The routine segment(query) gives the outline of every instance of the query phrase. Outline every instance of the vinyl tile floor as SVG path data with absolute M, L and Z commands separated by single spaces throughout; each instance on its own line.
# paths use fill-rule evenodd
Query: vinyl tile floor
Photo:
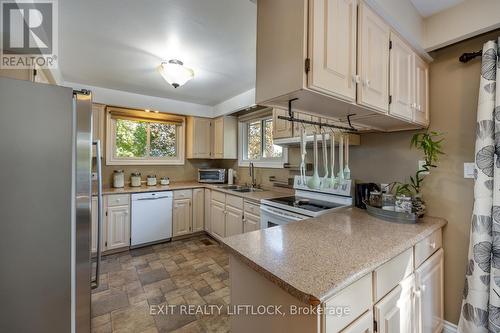
M 187 332 L 191 333 L 204 332 L 229 332 L 229 319 L 224 307 L 230 303 L 230 292 L 227 254 L 216 241 L 207 236 L 197 236 L 193 238 L 155 245 L 103 257 L 100 278 L 100 287 L 92 291 L 92 333 L 127 332 L 137 333 L 170 332 Z M 223 309 L 209 313 L 197 311 L 190 313 L 180 311 L 184 305 L 194 305 L 193 309 Z

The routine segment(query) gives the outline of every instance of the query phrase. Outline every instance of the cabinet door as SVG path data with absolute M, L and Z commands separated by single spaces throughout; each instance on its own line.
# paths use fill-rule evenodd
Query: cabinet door
M 243 214 L 242 210 L 234 208 L 230 206 L 226 206 L 226 221 L 225 219 L 226 227 L 226 237 L 243 233 Z
M 417 313 L 416 318 L 420 318 L 417 324 L 417 332 L 425 332 L 435 333 L 443 331 L 443 311 L 444 307 L 443 300 L 443 274 L 444 270 L 443 263 L 443 251 L 441 248 L 415 271 L 416 285 L 416 296 Z
M 211 209 L 211 229 L 212 233 L 221 238 L 225 238 L 225 206 L 224 204 L 214 200 L 212 200 Z
M 214 120 L 214 132 L 213 139 L 214 137 L 213 152 L 213 157 L 216 158 L 223 158 L 224 156 L 224 117 L 220 117 Z
M 428 88 L 429 73 L 428 64 L 419 57 L 417 56 L 415 59 L 415 99 L 413 120 L 419 124 L 428 125 L 429 123 Z
M 311 24 L 310 50 L 311 70 L 308 74 L 308 82 L 311 89 L 343 98 L 353 102 L 355 98 L 356 52 L 357 4 L 357 0 L 313 0 L 310 20 Z
M 414 102 L 414 67 L 415 55 L 411 48 L 404 43 L 397 35 L 391 33 L 391 39 L 392 47 L 390 51 L 390 95 L 392 100 L 389 106 L 389 114 L 408 120 L 413 120 L 413 109 L 412 105 Z
M 260 217 L 249 213 L 245 212 L 244 216 L 243 225 L 243 232 L 248 232 L 258 230 L 260 229 Z
M 389 81 L 389 49 L 390 29 L 388 25 L 380 18 L 366 5 L 361 3 L 359 7 L 359 23 L 358 54 L 358 71 L 360 75 L 361 82 L 358 86 L 358 103 L 372 108 L 383 113 L 388 113 Z
M 343 330 L 342 329 L 341 333 L 373 333 L 373 312 L 370 310 L 363 315 Z
M 273 139 L 283 138 L 287 138 L 292 137 L 293 133 L 292 132 L 293 127 L 291 122 L 284 120 L 279 119 L 278 116 L 288 116 L 288 112 L 286 110 L 280 109 L 273 109 Z
M 211 119 L 207 118 L 194 118 L 193 123 L 193 148 L 193 158 L 211 158 Z
M 205 189 L 204 198 L 205 203 L 204 208 L 204 230 L 210 233 L 211 233 L 211 190 L 207 189 Z
M 192 209 L 192 203 L 190 198 L 183 199 L 175 199 L 173 203 L 173 235 L 174 237 L 183 235 L 191 233 Z
M 204 188 L 199 188 L 197 189 L 193 189 L 193 207 L 192 212 L 193 216 L 192 231 L 195 232 L 204 230 Z
M 115 207 L 108 207 L 107 221 L 106 244 L 106 250 L 110 250 L 130 246 L 130 211 L 129 206 L 117 206 Z
M 375 321 L 377 326 L 376 331 L 382 333 L 412 333 L 414 325 L 413 322 L 414 315 L 413 304 L 413 291 L 415 283 L 414 275 L 413 274 L 401 282 L 395 289 L 394 289 L 377 303 L 374 307 L 375 317 Z
M 96 253 L 97 251 L 97 245 L 98 213 L 98 201 L 97 197 L 92 197 L 92 205 L 91 212 L 92 210 L 91 225 L 91 253 Z
M 101 140 L 101 155 L 104 149 L 104 141 L 105 133 L 104 135 L 105 119 L 105 105 L 93 103 L 92 106 L 92 136 L 93 140 Z M 92 146 L 93 158 L 96 154 L 95 146 Z

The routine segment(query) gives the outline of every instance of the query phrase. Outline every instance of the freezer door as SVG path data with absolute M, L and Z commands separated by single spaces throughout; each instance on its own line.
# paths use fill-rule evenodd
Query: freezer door
M 0 78 L 0 181 L 2 188 L 0 202 L 0 268 L 0 293 L 4 305 L 0 314 L 0 332 L 34 332 L 67 333 L 77 328 L 76 332 L 90 332 L 90 272 L 89 255 L 90 215 L 91 111 L 76 107 L 72 89 L 11 79 Z M 90 95 L 81 99 L 90 107 Z M 78 265 L 74 265 L 74 259 L 79 259 Z

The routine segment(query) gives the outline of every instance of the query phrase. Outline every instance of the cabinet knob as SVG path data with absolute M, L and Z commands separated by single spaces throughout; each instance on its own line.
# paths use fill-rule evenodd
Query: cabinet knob
M 428 245 L 433 249 L 437 248 L 436 247 L 436 243 L 434 242 L 432 242 Z
M 359 84 L 360 82 L 360 76 L 358 75 L 353 75 L 352 78 L 352 82 L 355 84 Z
M 411 108 L 416 109 L 416 103 L 412 103 L 410 106 Z
M 422 111 L 421 105 L 418 105 L 417 107 L 418 111 Z
M 364 84 L 365 87 L 369 87 L 370 85 L 370 80 L 369 79 L 365 79 Z

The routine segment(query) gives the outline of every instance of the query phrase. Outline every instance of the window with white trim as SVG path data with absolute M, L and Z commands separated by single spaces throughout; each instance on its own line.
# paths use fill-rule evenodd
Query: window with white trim
M 287 149 L 273 143 L 273 122 L 272 117 L 266 117 L 264 118 L 254 119 L 239 123 L 240 133 L 239 166 L 248 166 L 251 161 L 257 167 L 281 168 L 284 164 L 288 162 Z
M 141 114 L 142 111 L 131 110 L 130 112 L 118 112 L 108 111 L 107 116 L 107 137 L 106 156 L 108 165 L 180 165 L 184 164 L 184 123 L 183 118 L 172 118 L 167 115 L 161 114 L 155 114 L 150 117 Z

